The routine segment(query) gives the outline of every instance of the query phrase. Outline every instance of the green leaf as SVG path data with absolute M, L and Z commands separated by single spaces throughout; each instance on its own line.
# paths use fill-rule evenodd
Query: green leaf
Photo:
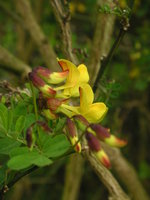
M 20 116 L 17 120 L 15 126 L 15 130 L 17 133 L 21 133 L 24 128 L 25 124 L 25 117 L 24 116 Z
M 8 120 L 8 110 L 4 104 L 0 103 L 0 122 L 7 131 L 8 125 L 7 120 L 8 122 L 7 118 Z
M 21 145 L 21 143 L 18 143 L 20 142 L 13 140 L 15 139 L 7 138 L 4 138 L 0 139 L 0 154 L 4 154 L 8 155 L 12 149 L 16 147 Z
M 15 156 L 10 159 L 7 164 L 10 169 L 15 170 L 19 170 L 24 169 L 31 166 L 31 165 L 35 165 L 41 167 L 48 165 L 52 163 L 52 160 L 49 159 L 43 155 L 38 153 L 39 152 L 33 151 L 32 152 L 24 153 L 20 155 Z
M 27 113 L 27 104 L 23 101 L 19 102 L 18 101 L 18 105 L 14 108 L 14 114 L 15 116 L 26 115 Z
M 6 169 L 7 169 L 5 165 L 3 166 L 1 166 L 0 169 L 0 186 L 4 183 L 6 175 Z
M 53 138 L 47 135 L 45 135 L 45 140 L 42 141 L 43 148 L 42 149 L 42 150 L 44 154 L 45 155 L 51 158 L 60 156 L 62 155 L 69 149 L 70 145 L 70 144 L 65 135 L 61 134 L 62 135 L 58 135 Z
M 54 132 L 58 132 L 62 131 L 63 128 L 66 122 L 66 118 L 64 117 L 65 118 L 60 118 L 58 119 L 58 123 L 57 123 L 55 128 L 54 131 Z
M 42 155 L 39 155 L 33 162 L 33 164 L 37 165 L 35 166 L 43 167 L 47 165 L 49 165 L 53 163 L 53 161 L 46 157 Z
M 24 124 L 25 130 L 26 132 L 26 130 L 30 125 L 36 121 L 36 119 L 35 114 L 31 113 L 27 115 L 26 114 L 25 126 Z
M 0 124 L 0 137 L 5 137 L 7 133 L 7 131 L 1 123 Z
M 26 154 L 24 153 L 29 153 L 30 151 L 31 150 L 27 147 L 18 147 L 14 148 L 14 149 L 10 151 L 9 156 L 12 157 L 19 155 Z
M 8 110 L 8 114 L 7 123 L 7 131 L 8 133 L 11 129 L 12 131 L 12 126 L 14 125 L 13 122 L 13 111 L 12 110 Z
M 4 104 L 0 103 L 0 110 L 4 113 L 6 113 L 7 112 L 7 108 Z

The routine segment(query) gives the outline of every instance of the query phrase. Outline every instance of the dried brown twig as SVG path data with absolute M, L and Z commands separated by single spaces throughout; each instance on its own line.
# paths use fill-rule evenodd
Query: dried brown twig
M 70 22 L 69 24 L 70 20 L 70 14 L 68 8 L 66 11 L 65 9 L 61 2 L 62 1 L 56 0 L 50 0 L 51 5 L 52 7 L 57 20 L 61 28 L 62 34 L 63 50 L 64 53 L 66 57 L 72 61 L 77 64 L 77 60 L 75 56 L 74 54 L 73 56 L 72 49 L 72 44 L 71 33 Z

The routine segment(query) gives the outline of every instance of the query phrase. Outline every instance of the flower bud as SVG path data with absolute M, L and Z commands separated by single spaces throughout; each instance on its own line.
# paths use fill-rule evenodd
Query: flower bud
M 36 73 L 32 71 L 32 72 L 29 73 L 29 78 L 32 82 L 35 87 L 40 88 L 38 87 L 42 87 L 46 84 L 45 83 L 39 76 L 38 77 Z
M 90 124 L 91 129 L 96 133 L 96 135 L 98 138 L 99 139 L 103 141 L 111 146 L 116 147 L 122 147 L 126 145 L 128 143 L 124 140 L 122 140 L 113 135 L 110 134 L 110 129 L 104 127 L 98 124 Z
M 49 108 L 53 111 L 56 111 L 59 106 L 66 101 L 67 101 L 67 99 L 59 100 L 61 99 L 54 98 L 50 98 L 47 100 L 47 104 L 48 108 Z
M 109 144 L 110 146 L 117 147 L 124 147 L 127 143 L 127 141 L 120 139 L 113 135 L 110 135 L 110 137 L 105 139 L 105 143 Z
M 39 77 L 35 71 L 33 71 L 29 73 L 29 78 L 32 82 L 34 86 L 40 90 L 46 97 L 51 97 L 55 95 L 56 93 L 56 91 L 52 89 L 49 85 L 45 84 L 45 82 Z
M 86 132 L 86 138 L 88 142 L 88 145 L 93 153 L 94 153 L 97 158 L 105 167 L 110 168 L 110 163 L 109 159 L 107 155 L 103 150 L 101 147 L 99 140 L 91 133 L 87 131 Z
M 58 84 L 64 81 L 68 75 L 69 71 L 70 70 L 66 70 L 62 72 L 52 72 L 48 69 L 43 67 L 38 67 L 36 68 L 35 69 L 35 70 L 39 76 L 47 82 L 47 83 L 52 84 Z
M 46 132 L 52 132 L 52 131 L 46 122 L 42 121 L 37 121 L 37 124 Z
M 76 149 L 74 150 L 80 153 L 81 151 L 81 145 L 79 141 L 78 143 L 78 136 L 77 129 L 73 121 L 69 118 L 67 118 L 66 124 L 67 126 L 66 127 L 69 137 L 70 141 L 73 146 L 75 145 L 74 149 Z
M 50 109 L 44 109 L 42 112 L 42 113 L 47 119 L 52 120 L 56 119 L 57 117 L 57 115 L 53 113 Z
M 84 132 L 84 130 L 85 132 L 88 126 L 89 126 L 89 122 L 81 115 L 76 115 L 73 117 L 79 129 Z
M 31 126 L 27 129 L 26 133 L 26 137 L 27 145 L 30 149 L 32 146 L 33 142 L 32 131 L 32 127 Z
M 91 129 L 95 132 L 97 137 L 101 140 L 103 141 L 106 139 L 104 138 L 109 138 L 110 136 L 109 129 L 105 128 L 102 126 L 98 124 L 90 124 Z

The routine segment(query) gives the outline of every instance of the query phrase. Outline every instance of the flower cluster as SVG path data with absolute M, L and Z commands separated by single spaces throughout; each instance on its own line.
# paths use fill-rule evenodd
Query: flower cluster
M 87 68 L 84 64 L 80 64 L 77 68 L 72 62 L 64 59 L 58 59 L 58 62 L 62 70 L 61 72 L 51 72 L 49 69 L 41 67 L 34 68 L 29 74 L 29 78 L 32 82 L 35 87 L 40 91 L 40 98 L 46 102 L 46 106 L 42 110 L 42 114 L 48 119 L 54 120 L 58 118 L 59 114 L 63 114 L 67 116 L 66 129 L 70 141 L 74 148 L 76 152 L 81 152 L 81 144 L 79 138 L 79 132 L 84 134 L 90 149 L 96 156 L 106 167 L 110 166 L 109 158 L 108 157 L 101 147 L 100 140 L 112 146 L 121 147 L 127 143 L 123 140 L 120 140 L 110 133 L 109 129 L 103 127 L 99 124 L 105 115 L 108 109 L 106 105 L 102 102 L 93 103 L 94 99 L 94 95 L 92 89 L 88 83 L 89 79 Z M 77 105 L 78 101 L 78 97 L 80 101 L 79 105 Z M 76 98 L 76 101 L 73 100 Z

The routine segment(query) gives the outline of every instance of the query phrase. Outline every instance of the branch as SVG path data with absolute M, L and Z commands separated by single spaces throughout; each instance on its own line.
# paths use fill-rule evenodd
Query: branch
M 100 163 L 91 152 L 90 155 L 86 150 L 85 154 L 84 154 L 87 159 L 90 163 L 94 170 L 97 174 L 100 179 L 106 187 L 108 189 L 110 196 L 109 200 L 128 200 L 130 199 L 124 192 L 121 188 L 118 182 L 117 181 L 114 177 L 109 170 L 108 170 L 101 164 Z
M 99 69 L 95 82 L 93 88 L 94 93 L 95 93 L 98 86 L 99 81 L 103 74 L 106 68 L 111 60 L 113 56 L 115 51 L 119 45 L 121 40 L 122 40 L 123 37 L 126 31 L 122 28 L 121 28 L 117 38 L 114 43 L 106 59 L 103 59 L 105 60 L 101 63 L 101 67 Z
M 149 197 L 144 188 L 140 182 L 135 170 L 131 164 L 123 157 L 119 149 L 115 148 L 112 148 L 106 145 L 107 144 L 102 144 L 102 145 L 104 149 L 108 155 L 111 161 L 111 162 L 113 169 L 116 173 L 122 182 L 126 187 L 130 193 L 133 199 L 134 200 L 149 200 Z
M 6 67 L 12 70 L 21 74 L 22 73 L 28 74 L 29 70 L 30 72 L 31 70 L 30 66 L 29 66 L 22 61 L 17 58 L 13 55 L 7 50 L 0 45 L 0 63 Z
M 29 0 L 15 0 L 16 6 L 16 8 L 18 12 L 22 17 L 24 21 L 24 24 L 26 28 L 29 32 L 33 40 L 38 47 L 39 51 L 41 54 L 45 62 L 49 68 L 55 71 L 58 69 L 59 69 L 58 64 L 56 60 L 56 56 L 52 48 L 49 43 L 48 39 L 45 35 L 36 21 L 30 4 Z
M 16 183 L 23 177 L 38 169 L 38 168 L 39 167 L 35 166 L 31 168 L 26 171 L 25 171 L 21 173 L 17 173 L 16 175 L 11 182 L 8 183 L 6 187 L 6 184 L 0 191 L 0 199 L 3 200 L 4 198 L 4 194 Z
M 51 0 L 50 2 L 52 7 L 57 20 L 61 28 L 62 32 L 63 51 L 66 57 L 75 63 L 77 63 L 77 58 L 73 55 L 72 51 L 72 47 L 71 30 L 70 25 L 69 20 L 70 22 L 70 15 L 69 11 L 66 11 L 63 6 L 60 0 Z
M 91 75 L 91 84 L 93 85 L 94 82 L 97 76 L 98 71 L 100 68 L 100 58 L 105 55 L 106 56 L 110 48 L 111 38 L 114 26 L 115 16 L 110 14 L 103 14 L 99 12 L 98 11 L 96 18 L 97 19 L 96 24 L 94 35 L 92 43 L 92 48 L 90 53 L 89 64 L 89 72 Z M 98 0 L 97 3 L 97 7 L 101 6 L 104 4 L 112 5 L 112 1 L 108 0 Z

